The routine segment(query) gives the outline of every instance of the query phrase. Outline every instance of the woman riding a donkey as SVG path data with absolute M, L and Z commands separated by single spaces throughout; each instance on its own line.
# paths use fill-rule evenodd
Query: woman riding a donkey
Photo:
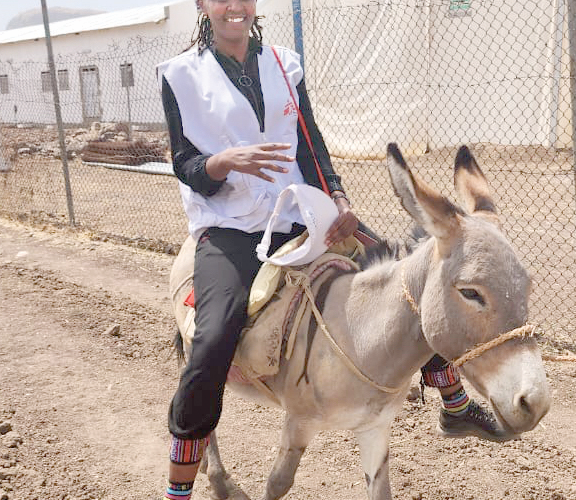
M 169 429 L 172 436 L 168 484 L 164 499 L 188 500 L 210 434 L 217 426 L 221 412 L 224 387 L 241 331 L 247 318 L 246 308 L 251 285 L 262 263 L 255 254 L 280 192 L 292 183 L 322 187 L 322 181 L 315 168 L 314 154 L 319 162 L 324 180 L 339 214 L 325 236 L 326 247 L 341 242 L 356 231 L 358 222 L 331 163 L 329 154 L 313 117 L 299 56 L 289 48 L 264 46 L 256 12 L 256 0 L 199 0 L 198 34 L 187 51 L 159 65 L 158 72 L 170 138 L 175 173 L 178 179 L 191 235 L 197 242 L 194 267 L 195 319 L 194 345 L 169 408 Z M 422 369 L 423 380 L 427 385 L 439 388 L 443 401 L 438 428 L 441 435 L 454 437 L 472 435 L 495 440 L 506 440 L 506 433 L 497 426 L 491 414 L 468 398 L 455 368 L 437 355 Z M 272 252 L 304 231 L 306 227 L 297 208 L 281 213 L 271 243 Z M 294 105 L 296 99 L 316 152 L 310 151 Z

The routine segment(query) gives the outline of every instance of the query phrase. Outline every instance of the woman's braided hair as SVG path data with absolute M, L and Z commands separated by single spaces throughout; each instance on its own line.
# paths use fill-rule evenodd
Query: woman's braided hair
M 206 14 L 202 13 L 198 16 L 196 27 L 190 45 L 185 49 L 188 50 L 197 44 L 200 52 L 212 45 L 213 41 L 213 33 L 210 19 Z M 260 45 L 262 42 L 262 27 L 259 22 L 264 16 L 255 16 L 254 21 L 251 27 L 250 32 L 251 37 L 255 39 Z

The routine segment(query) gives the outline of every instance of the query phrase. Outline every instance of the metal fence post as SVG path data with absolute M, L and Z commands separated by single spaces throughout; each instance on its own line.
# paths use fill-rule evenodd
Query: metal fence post
M 576 190 L 576 0 L 568 0 L 568 25 L 569 47 L 570 69 L 570 83 L 571 105 L 572 142 L 573 162 L 575 188 Z
M 6 172 L 10 171 L 11 167 L 9 159 L 6 157 L 5 152 L 3 141 L 3 136 L 4 135 L 0 134 L 0 172 Z
M 54 61 L 50 32 L 46 0 L 41 0 L 43 20 L 45 33 L 46 43 L 48 55 L 48 59 L 55 110 L 59 139 L 66 194 L 69 219 L 70 225 L 75 226 L 75 221 L 72 196 L 67 158 L 67 153 L 61 113 L 59 94 Z
M 301 4 L 300 0 L 292 0 L 293 12 L 294 33 L 295 47 L 296 52 L 300 53 L 301 59 L 301 64 L 304 69 L 304 53 L 303 32 L 302 17 Z

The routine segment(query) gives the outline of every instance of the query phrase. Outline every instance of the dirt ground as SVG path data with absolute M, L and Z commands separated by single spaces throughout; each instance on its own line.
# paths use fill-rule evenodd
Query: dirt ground
M 164 488 L 168 440 L 166 410 L 177 381 L 177 364 L 170 345 L 175 330 L 168 300 L 168 272 L 174 257 L 90 239 L 85 235 L 62 231 L 42 231 L 0 218 L 0 500 L 159 499 Z M 446 440 L 433 435 L 440 399 L 428 388 L 425 406 L 418 399 L 406 401 L 393 426 L 391 453 L 391 480 L 396 499 L 445 499 L 488 500 L 501 499 L 576 500 L 576 364 L 545 362 L 553 392 L 553 407 L 538 428 L 516 441 L 496 445 L 473 438 Z M 277 448 L 282 412 L 266 409 L 227 393 L 219 434 L 223 461 L 234 479 L 252 499 L 261 497 Z M 294 486 L 286 498 L 302 500 L 357 500 L 366 498 L 358 450 L 352 434 L 344 432 L 323 433 L 313 440 L 303 459 Z M 192 499 L 209 499 L 206 478 L 201 475 Z

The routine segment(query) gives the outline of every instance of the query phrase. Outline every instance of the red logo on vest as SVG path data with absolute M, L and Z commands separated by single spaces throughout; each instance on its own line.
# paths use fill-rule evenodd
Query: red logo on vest
M 284 113 L 283 111 L 284 116 L 294 115 L 298 113 L 297 112 L 294 104 L 292 100 L 288 100 L 284 107 Z

